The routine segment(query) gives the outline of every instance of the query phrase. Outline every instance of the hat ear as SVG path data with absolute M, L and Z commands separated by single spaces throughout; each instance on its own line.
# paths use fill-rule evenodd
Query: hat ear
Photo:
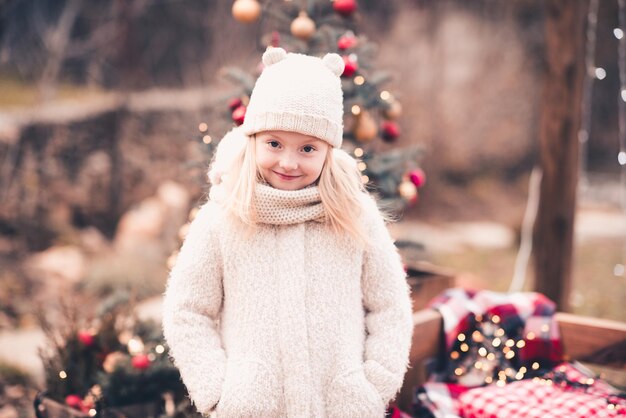
M 337 76 L 341 76 L 343 73 L 345 65 L 343 59 L 338 54 L 334 53 L 329 53 L 324 56 L 322 60 L 327 67 Z
M 262 57 L 262 62 L 266 67 L 274 64 L 282 60 L 287 57 L 287 52 L 283 48 L 277 47 L 269 47 L 264 53 Z

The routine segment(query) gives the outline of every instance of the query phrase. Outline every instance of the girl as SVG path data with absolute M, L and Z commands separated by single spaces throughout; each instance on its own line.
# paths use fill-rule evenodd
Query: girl
M 199 412 L 223 418 L 322 417 L 335 418 L 382 418 L 388 403 L 400 389 L 407 366 L 412 330 L 411 305 L 402 264 L 374 200 L 364 191 L 355 161 L 341 150 L 343 105 L 340 77 L 344 62 L 338 54 L 328 54 L 322 59 L 271 48 L 263 56 L 264 70 L 254 86 L 244 124 L 228 133 L 221 142 L 209 175 L 212 185 L 209 200 L 194 219 L 171 274 L 164 299 L 163 328 L 174 361 Z

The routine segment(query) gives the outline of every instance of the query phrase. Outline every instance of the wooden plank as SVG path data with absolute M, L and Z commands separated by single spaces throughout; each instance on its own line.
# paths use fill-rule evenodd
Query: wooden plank
M 556 313 L 556 319 L 559 324 L 560 333 L 564 351 L 569 359 L 576 359 L 587 356 L 603 348 L 620 342 L 626 340 L 626 323 L 616 321 L 586 317 L 565 313 Z

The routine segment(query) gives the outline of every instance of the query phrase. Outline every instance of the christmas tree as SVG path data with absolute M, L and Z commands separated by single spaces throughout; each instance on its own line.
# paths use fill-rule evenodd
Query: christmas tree
M 125 416 L 142 416 L 199 417 L 189 400 L 178 370 L 169 358 L 167 345 L 164 340 L 160 323 L 150 320 L 140 320 L 135 314 L 127 294 L 119 293 L 105 300 L 94 318 L 84 318 L 77 306 L 63 305 L 60 324 L 53 325 L 42 311 L 38 316 L 41 326 L 47 338 L 47 343 L 40 351 L 46 383 L 46 391 L 38 397 L 38 413 L 46 412 L 46 404 L 41 402 L 44 397 L 81 412 L 83 415 L 67 414 L 74 416 L 112 416 L 111 407 Z
M 268 1 L 261 6 L 257 0 L 236 0 L 231 9 L 235 19 L 244 24 L 257 23 L 263 35 L 258 39 L 259 50 L 265 50 L 267 46 L 282 47 L 289 52 L 320 56 L 330 52 L 338 53 L 344 58 L 345 69 L 342 75 L 342 87 L 344 94 L 344 150 L 359 160 L 358 165 L 367 188 L 377 194 L 383 207 L 397 213 L 417 201 L 418 188 L 425 183 L 425 174 L 417 165 L 418 147 L 400 149 L 395 146 L 400 130 L 397 120 L 402 114 L 402 105 L 390 92 L 383 89 L 383 85 L 390 80 L 389 74 L 377 70 L 373 64 L 376 48 L 363 36 L 357 34 L 354 16 L 358 13 L 356 0 L 309 0 L 305 2 L 285 1 L 278 2 Z M 254 75 L 237 68 L 228 68 L 225 73 L 228 78 L 236 83 L 238 88 L 224 107 L 224 119 L 239 125 L 243 123 L 249 98 L 257 75 L 263 70 L 261 63 Z M 212 152 L 215 146 L 209 143 L 208 151 Z

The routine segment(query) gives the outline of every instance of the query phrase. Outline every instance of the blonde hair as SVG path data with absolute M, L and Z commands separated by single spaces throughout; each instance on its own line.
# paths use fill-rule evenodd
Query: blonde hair
M 361 216 L 361 212 L 366 192 L 361 180 L 361 176 L 354 159 L 340 149 L 329 148 L 318 182 L 321 201 L 325 210 L 326 220 L 333 231 L 338 234 L 345 232 L 360 243 L 368 243 L 368 235 L 365 231 Z M 254 194 L 256 183 L 263 180 L 257 167 L 255 136 L 247 136 L 246 144 L 240 148 L 222 177 L 222 182 L 226 193 L 222 202 L 223 207 L 246 225 L 255 228 L 258 219 L 256 209 L 254 205 Z

